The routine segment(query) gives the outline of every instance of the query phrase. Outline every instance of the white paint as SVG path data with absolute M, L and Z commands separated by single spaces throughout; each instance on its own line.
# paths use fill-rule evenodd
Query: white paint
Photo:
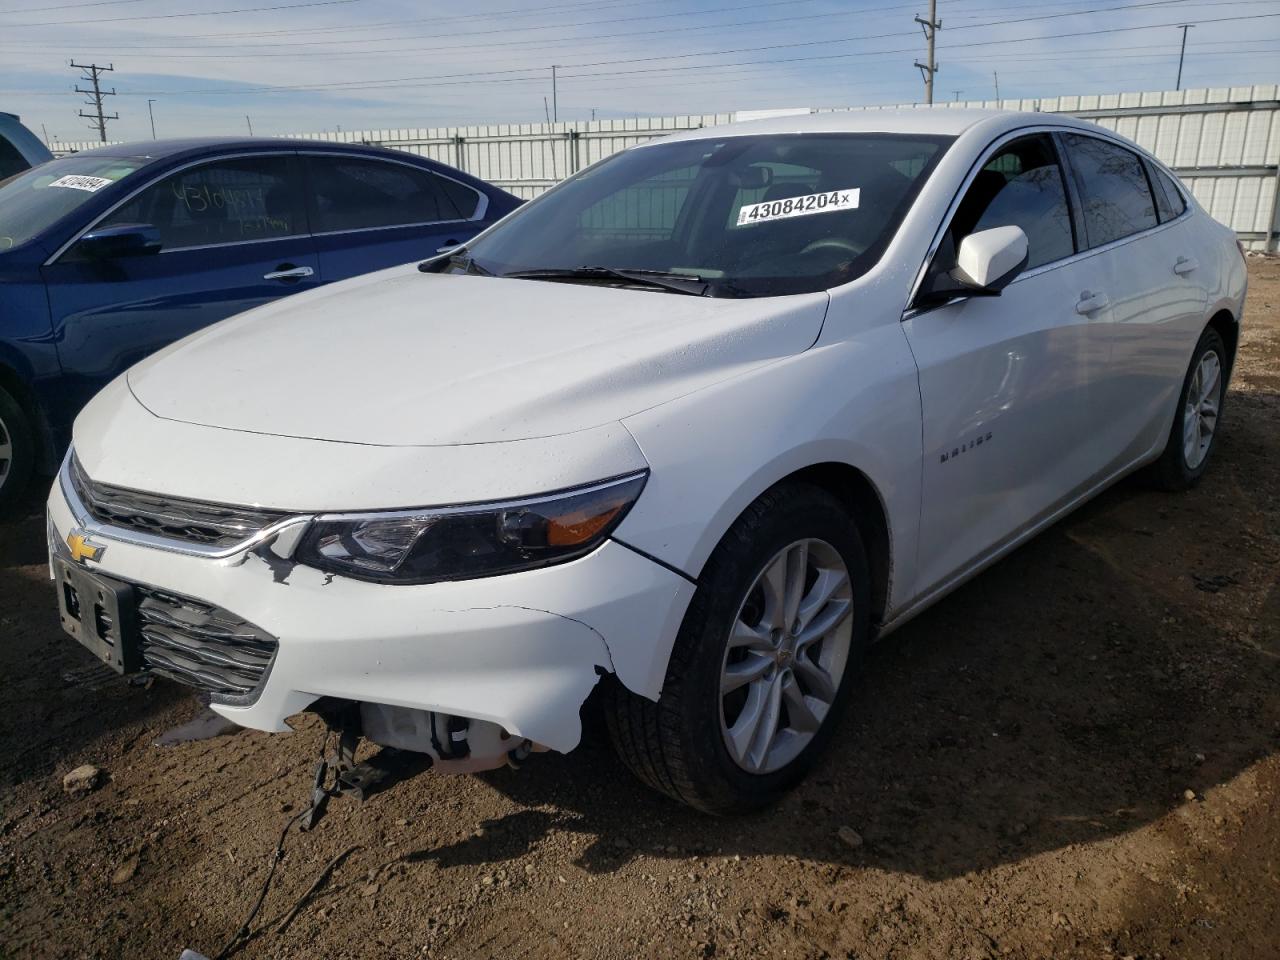
M 905 308 L 952 200 L 993 141 L 1024 127 L 1062 126 L 1097 132 L 1090 123 L 1043 116 L 946 110 L 771 119 L 736 133 L 829 130 L 947 131 L 957 136 L 873 269 L 855 281 L 822 293 L 739 301 L 478 277 L 431 277 L 401 268 L 306 293 L 233 319 L 171 347 L 108 387 L 77 419 L 74 444 L 88 474 L 98 480 L 176 496 L 294 510 L 399 508 L 526 496 L 650 468 L 648 485 L 610 542 L 571 563 L 501 577 L 412 587 L 361 583 L 298 566 L 282 586 L 257 556 L 216 562 L 113 542 L 110 528 L 92 531 L 108 544 L 101 570 L 224 605 L 280 638 L 280 654 L 257 703 L 218 711 L 247 726 L 280 730 L 286 718 L 322 695 L 468 716 L 561 751 L 578 742 L 579 708 L 603 670 L 649 698 L 659 696 L 672 644 L 706 559 L 743 509 L 779 479 L 816 463 L 850 466 L 868 477 L 887 513 L 892 567 L 885 621 L 891 628 L 1115 478 L 1159 455 L 1193 346 L 1210 315 L 1222 308 L 1240 316 L 1246 278 L 1231 234 L 1194 205 L 1184 220 L 1018 275 L 1000 296 L 963 298 L 919 313 Z M 56 484 L 48 506 L 56 536 L 72 530 L 73 517 Z M 1084 314 L 1076 308 L 1085 291 L 1105 294 L 1110 305 Z M 1189 274 L 1172 271 L 1179 256 L 1198 262 Z
M 1025 261 L 1028 253 L 1028 240 L 1022 229 L 1016 226 L 1003 226 L 982 231 L 964 237 L 960 243 L 953 277 L 980 289 L 986 288 L 1007 275 Z

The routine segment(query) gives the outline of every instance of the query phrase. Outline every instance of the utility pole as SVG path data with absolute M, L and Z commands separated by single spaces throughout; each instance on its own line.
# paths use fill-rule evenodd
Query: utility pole
M 1000 108 L 1000 97 L 998 79 L 998 72 L 993 70 L 993 76 L 995 88 L 995 96 L 997 108 Z
M 249 136 L 253 137 L 253 130 L 251 122 L 249 115 L 245 115 L 246 123 L 248 128 Z
M 1182 37 L 1181 46 L 1175 90 L 1181 90 L 1181 81 L 1188 29 L 1193 28 L 1195 24 L 1183 24 L 1179 26 L 1182 31 Z
M 551 68 L 552 78 L 552 122 L 558 122 L 558 106 L 557 83 L 557 73 L 558 65 L 553 64 Z
M 954 98 L 954 102 L 959 102 L 960 98 L 960 94 L 964 91 L 960 90 L 953 90 Z
M 924 80 L 925 94 L 925 103 L 932 105 L 933 99 L 934 75 L 938 72 L 939 67 L 935 59 L 935 43 L 937 30 L 942 26 L 941 21 L 936 18 L 936 0 L 929 0 L 929 16 L 927 21 L 917 16 L 913 19 L 921 25 L 927 42 L 927 60 L 925 64 L 915 60 L 915 66 L 920 69 Z
M 151 130 L 151 134 L 154 141 L 156 138 L 156 134 L 153 110 L 152 105 L 155 101 L 155 99 L 148 99 L 147 101 Z
M 46 146 L 52 149 L 52 145 L 45 125 L 43 122 L 41 126 L 44 137 L 44 141 Z
M 69 66 L 83 71 L 81 79 L 91 85 L 93 89 L 86 89 L 76 86 L 74 90 L 89 97 L 85 104 L 93 108 L 93 113 L 79 112 L 79 116 L 93 121 L 90 126 L 97 129 L 102 143 L 107 143 L 106 128 L 106 120 L 119 120 L 118 112 L 109 115 L 103 114 L 104 97 L 116 95 L 114 88 L 108 91 L 102 89 L 99 78 L 102 73 L 114 71 L 113 65 L 102 67 L 95 64 L 83 65 L 71 61 Z

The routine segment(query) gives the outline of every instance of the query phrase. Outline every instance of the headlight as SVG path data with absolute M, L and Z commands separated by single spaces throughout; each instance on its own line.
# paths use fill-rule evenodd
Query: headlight
M 638 497 L 648 476 L 645 472 L 539 497 L 500 503 L 377 513 L 360 513 L 318 516 L 295 553 L 297 561 L 326 571 L 378 582 L 415 584 L 493 576 L 567 561 L 591 551 L 609 536 Z

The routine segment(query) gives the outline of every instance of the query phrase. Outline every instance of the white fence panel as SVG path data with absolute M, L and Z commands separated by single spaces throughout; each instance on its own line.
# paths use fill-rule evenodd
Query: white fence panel
M 1277 185 L 1280 167 L 1280 86 L 1263 86 L 1065 96 L 1052 98 L 897 105 L 922 109 L 993 108 L 1065 113 L 1088 118 L 1137 142 L 1174 170 L 1209 213 L 1234 229 L 1247 246 L 1275 250 L 1280 228 Z M 734 122 L 738 115 L 727 113 L 556 123 L 500 124 L 460 127 L 306 133 L 295 135 L 306 139 L 373 144 L 418 154 L 464 170 L 529 200 L 569 175 L 617 151 L 678 131 Z M 97 143 L 62 143 L 56 152 L 61 154 L 98 147 Z M 826 108 L 816 112 L 890 109 L 886 106 Z

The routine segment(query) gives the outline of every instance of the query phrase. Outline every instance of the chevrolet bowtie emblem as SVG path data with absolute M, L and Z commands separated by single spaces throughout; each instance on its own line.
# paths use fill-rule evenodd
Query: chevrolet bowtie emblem
M 73 560 L 82 564 L 87 560 L 98 561 L 105 551 L 105 547 L 91 543 L 86 535 L 76 532 L 67 535 L 66 542 Z

